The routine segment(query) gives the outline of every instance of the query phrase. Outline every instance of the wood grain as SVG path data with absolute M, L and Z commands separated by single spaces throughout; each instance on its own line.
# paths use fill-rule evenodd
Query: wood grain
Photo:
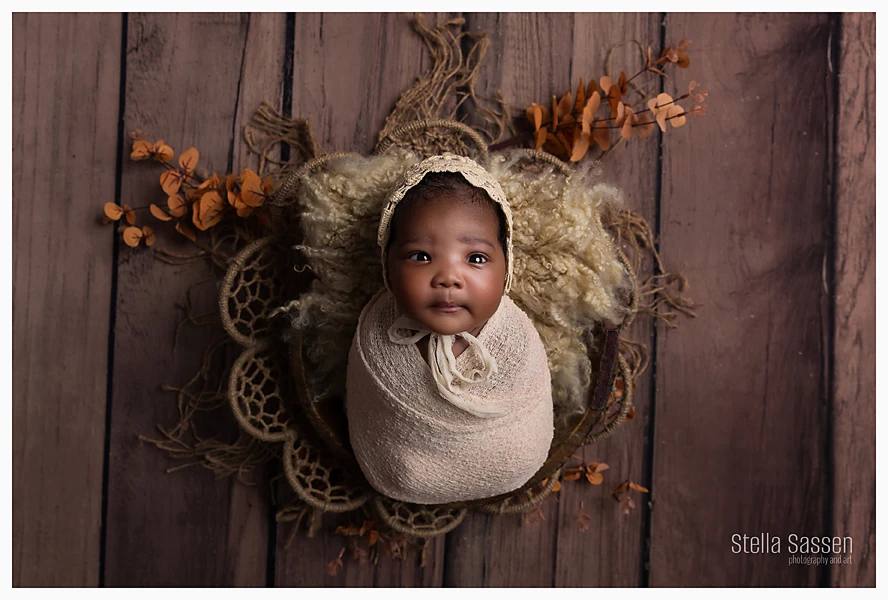
M 645 465 L 647 437 L 651 422 L 652 371 L 650 367 L 640 378 L 633 393 L 636 419 L 621 426 L 605 441 L 585 447 L 580 454 L 584 461 L 606 462 L 610 467 L 601 486 L 592 486 L 583 479 L 575 483 L 565 483 L 560 496 L 555 585 L 559 587 L 600 587 L 639 586 L 644 583 L 645 519 L 647 511 L 647 497 L 636 494 L 637 508 L 627 515 L 621 513 L 610 491 L 626 479 L 645 485 L 650 465 Z M 608 74 L 616 82 L 622 69 L 631 78 L 644 64 L 644 58 L 636 44 L 628 43 L 614 49 L 608 66 L 608 52 L 626 40 L 638 40 L 643 46 L 659 44 L 660 16 L 655 14 L 577 14 L 574 18 L 571 79 L 574 95 L 579 77 L 585 82 Z M 657 199 L 657 182 L 659 170 L 657 138 L 652 136 L 644 140 L 635 139 L 620 144 L 602 162 L 603 180 L 618 186 L 626 195 L 626 206 L 644 216 L 653 228 L 656 223 Z M 627 338 L 643 342 L 653 349 L 652 326 L 649 317 L 639 317 L 625 334 Z M 585 512 L 591 518 L 589 531 L 581 532 L 575 519 L 579 514 L 581 501 Z M 657 93 L 659 81 L 640 77 L 636 81 Z M 652 271 L 652 261 L 645 261 L 641 272 L 637 274 L 640 284 Z M 636 96 L 629 101 L 640 105 L 640 98 Z
M 479 96 L 494 97 L 499 89 L 516 112 L 536 101 L 549 98 L 554 91 L 562 95 L 571 79 L 570 58 L 573 51 L 572 35 L 574 19 L 571 14 L 489 13 L 471 13 L 466 16 L 466 28 L 471 31 L 488 32 L 492 42 L 479 74 L 476 90 Z M 444 586 L 479 587 L 551 587 L 555 581 L 556 554 L 559 517 L 558 504 L 548 499 L 541 506 L 545 519 L 526 523 L 521 515 L 509 516 L 492 516 L 471 511 L 458 529 L 448 535 Z
M 692 77 L 710 90 L 708 115 L 664 134 L 663 155 L 661 246 L 664 262 L 681 267 L 693 283 L 693 298 L 702 305 L 697 319 L 686 320 L 679 329 L 659 329 L 650 585 L 655 586 L 802 586 L 819 584 L 822 572 L 816 567 L 789 565 L 788 534 L 823 536 L 828 487 L 825 475 L 827 424 L 822 325 L 827 320 L 823 270 L 827 253 L 828 122 L 823 113 L 829 102 L 829 88 L 825 85 L 830 27 L 827 15 L 708 15 L 670 14 L 666 22 L 666 43 L 690 37 L 692 73 L 679 73 L 667 85 L 667 93 L 680 94 Z M 732 535 L 760 536 L 762 532 L 782 539 L 781 554 L 732 553 Z
M 308 119 L 324 152 L 343 151 L 370 153 L 377 142 L 377 135 L 399 97 L 430 64 L 430 59 L 420 37 L 410 26 L 410 15 L 397 13 L 342 13 L 312 14 L 300 13 L 296 15 L 292 115 Z M 425 24 L 431 26 L 445 15 L 425 14 Z
M 875 422 L 876 381 L 875 374 L 875 209 L 875 14 L 844 14 L 841 18 L 841 32 L 838 62 L 838 97 L 835 200 L 836 204 L 836 246 L 834 272 L 835 287 L 833 409 L 830 421 L 833 428 L 833 535 L 853 539 L 852 563 L 832 566 L 830 570 L 830 584 L 836 586 L 875 587 Z
M 293 99 L 292 115 L 309 120 L 324 152 L 349 151 L 367 154 L 374 148 L 385 119 L 400 96 L 428 66 L 429 58 L 419 35 L 411 29 L 409 14 L 308 14 L 300 13 L 295 16 Z M 282 548 L 289 533 L 289 524 L 279 525 L 275 581 L 280 587 L 360 587 L 381 586 L 404 587 L 439 586 L 442 579 L 443 538 L 430 541 L 425 568 L 420 566 L 420 555 L 415 552 L 404 561 L 383 557 L 377 566 L 359 564 L 355 559 L 346 559 L 344 569 L 334 576 L 327 575 L 327 564 L 336 558 L 348 540 L 334 531 L 336 526 L 350 521 L 360 523 L 364 517 L 357 513 L 348 515 L 325 515 L 323 529 L 312 539 L 300 531 L 289 549 Z M 444 15 L 426 15 L 426 24 L 431 25 Z
M 267 555 L 267 496 L 264 485 L 255 491 L 245 490 L 233 480 L 216 481 L 207 470 L 196 468 L 171 474 L 164 473 L 172 463 L 154 448 L 137 440 L 136 434 L 159 436 L 153 429 L 155 424 L 171 425 L 177 418 L 174 397 L 157 389 L 161 382 L 182 386 L 197 371 L 206 343 L 223 335 L 219 325 L 183 328 L 178 348 L 173 349 L 175 326 L 183 316 L 174 303 L 183 300 L 190 285 L 214 274 L 203 261 L 178 268 L 159 262 L 148 251 L 122 248 L 118 271 L 118 295 L 112 411 L 106 586 L 198 586 L 265 585 Z M 127 131 L 140 127 L 148 137 L 162 137 L 179 153 L 193 145 L 201 152 L 199 167 L 222 173 L 229 169 L 229 161 L 246 159 L 239 130 L 262 96 L 279 97 L 283 72 L 285 15 L 137 14 L 129 16 L 125 113 Z M 157 183 L 161 169 L 149 163 L 136 163 L 124 160 L 122 201 L 135 207 L 165 199 Z M 203 434 L 234 434 L 236 427 L 230 414 L 220 410 L 201 422 Z M 216 286 L 202 284 L 193 293 L 196 312 L 216 310 Z M 159 226 L 158 246 L 188 252 L 191 243 Z
M 105 409 L 107 398 L 108 332 L 113 264 L 113 233 L 97 223 L 103 202 L 114 201 L 122 20 L 118 14 L 13 14 L 12 188 L 13 274 L 13 342 L 13 472 L 12 585 L 17 586 L 96 586 L 99 574 Z

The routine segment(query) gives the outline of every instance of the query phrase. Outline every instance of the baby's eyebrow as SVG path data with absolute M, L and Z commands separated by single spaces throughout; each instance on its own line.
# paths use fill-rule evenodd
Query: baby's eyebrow
M 432 242 L 432 238 L 427 236 L 422 236 L 420 237 L 414 237 L 402 240 L 397 245 L 402 246 L 422 241 Z
M 466 243 L 479 243 L 484 244 L 492 248 L 495 248 L 494 244 L 493 244 L 487 239 L 483 237 L 479 236 L 468 235 L 464 235 L 457 239 L 459 242 Z

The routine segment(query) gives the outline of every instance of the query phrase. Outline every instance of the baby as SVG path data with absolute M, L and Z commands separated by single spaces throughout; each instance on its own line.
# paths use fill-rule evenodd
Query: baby
M 410 167 L 388 193 L 378 231 L 385 287 L 363 308 L 349 356 L 346 395 L 349 435 L 355 455 L 371 486 L 393 499 L 424 504 L 437 504 L 486 498 L 516 490 L 529 480 L 545 462 L 553 436 L 553 412 L 550 377 L 544 347 L 530 319 L 508 297 L 512 271 L 511 214 L 501 187 L 481 166 L 469 159 L 449 154 L 432 157 Z

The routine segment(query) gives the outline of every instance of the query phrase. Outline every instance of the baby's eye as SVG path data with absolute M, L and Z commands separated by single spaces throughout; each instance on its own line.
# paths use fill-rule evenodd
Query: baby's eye
M 489 261 L 484 255 L 476 253 L 469 256 L 468 261 L 471 264 L 483 264 Z
M 427 262 L 431 260 L 430 256 L 427 253 L 420 251 L 410 253 L 407 257 L 409 260 L 421 262 Z

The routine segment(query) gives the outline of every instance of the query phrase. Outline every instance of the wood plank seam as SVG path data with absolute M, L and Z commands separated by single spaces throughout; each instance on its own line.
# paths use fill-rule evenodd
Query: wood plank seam
M 107 546 L 108 490 L 110 474 L 111 431 L 112 415 L 114 358 L 117 300 L 117 286 L 120 245 L 120 238 L 115 227 L 110 233 L 113 237 L 108 342 L 107 379 L 104 441 L 103 445 L 103 461 L 100 542 L 98 582 L 99 587 L 105 587 L 105 569 Z M 125 152 L 125 129 L 124 125 L 126 66 L 126 56 L 128 13 L 121 13 L 122 26 L 120 56 L 119 108 L 117 117 L 118 123 L 118 140 L 115 178 L 114 203 L 121 204 L 122 171 Z

